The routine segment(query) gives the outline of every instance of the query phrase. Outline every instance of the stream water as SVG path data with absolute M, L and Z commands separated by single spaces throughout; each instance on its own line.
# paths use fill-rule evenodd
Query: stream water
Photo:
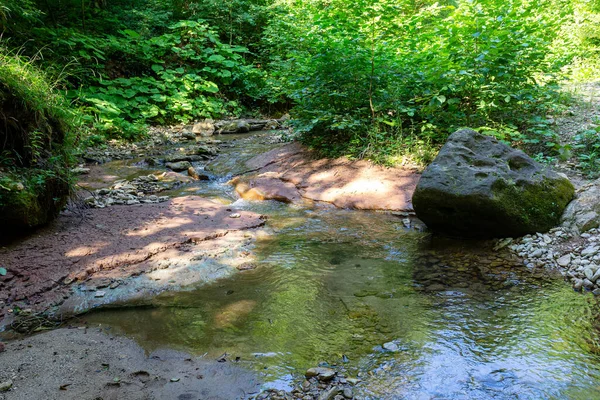
M 308 368 L 322 362 L 343 365 L 350 376 L 358 376 L 362 381 L 355 389 L 356 398 L 382 399 L 600 399 L 600 339 L 598 327 L 598 305 L 592 296 L 576 293 L 555 274 L 527 269 L 508 256 L 492 252 L 489 243 L 450 241 L 405 227 L 402 218 L 388 213 L 341 210 L 326 206 L 304 207 L 278 203 L 237 201 L 226 181 L 232 173 L 243 171 L 243 161 L 264 149 L 264 135 L 231 138 L 232 146 L 206 167 L 214 179 L 171 193 L 175 195 L 195 193 L 267 215 L 271 235 L 259 239 L 254 246 L 258 267 L 212 284 L 157 296 L 150 307 L 95 311 L 83 318 L 90 324 L 102 324 L 136 339 L 147 351 L 168 346 L 215 359 L 226 353 L 228 360 L 258 371 L 270 387 L 286 388 Z

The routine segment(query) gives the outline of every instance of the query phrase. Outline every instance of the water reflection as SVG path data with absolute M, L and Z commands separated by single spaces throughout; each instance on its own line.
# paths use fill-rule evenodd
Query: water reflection
M 270 215 L 270 225 L 278 233 L 256 244 L 259 268 L 196 290 L 165 294 L 155 299 L 152 309 L 97 312 L 88 317 L 88 322 L 109 324 L 135 337 L 149 350 L 164 346 L 175 347 L 216 358 L 226 352 L 232 359 L 237 357 L 279 384 L 321 361 L 340 362 L 344 356 L 349 360 L 347 367 L 351 374 L 360 374 L 364 382 L 356 391 L 361 398 L 436 399 L 485 399 L 600 398 L 600 361 L 595 353 L 598 338 L 593 326 L 597 305 L 590 297 L 574 293 L 558 278 L 539 270 L 528 270 L 512 259 L 498 258 L 480 243 L 464 243 L 433 240 L 426 234 L 406 230 L 399 218 L 386 214 L 323 209 L 309 210 L 270 203 L 239 204 Z M 396 352 L 384 351 L 380 345 L 393 340 L 400 350 Z

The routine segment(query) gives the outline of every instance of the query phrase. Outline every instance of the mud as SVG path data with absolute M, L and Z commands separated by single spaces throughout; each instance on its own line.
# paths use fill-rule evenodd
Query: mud
M 148 355 L 131 339 L 110 335 L 105 329 L 80 327 L 73 329 L 58 329 L 21 340 L 12 341 L 6 344 L 6 350 L 0 354 L 0 385 L 9 384 L 11 389 L 0 393 L 0 400 L 67 399 L 139 400 L 146 399 L 242 399 L 259 392 L 260 384 L 255 375 L 229 361 L 208 360 L 172 350 L 157 350 Z

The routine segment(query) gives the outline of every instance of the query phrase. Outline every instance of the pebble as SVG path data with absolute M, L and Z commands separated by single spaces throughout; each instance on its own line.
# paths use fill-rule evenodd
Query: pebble
M 531 253 L 530 257 L 535 258 L 539 258 L 545 253 L 544 249 L 539 249 Z
M 11 389 L 13 384 L 13 381 L 11 380 L 7 380 L 9 381 L 1 382 L 0 385 L 0 392 L 5 392 Z
M 581 255 L 585 257 L 592 256 L 598 253 L 598 247 L 594 246 L 588 246 L 590 247 L 586 247 L 583 251 L 582 249 Z
M 566 254 L 558 259 L 557 262 L 559 266 L 563 267 L 567 267 L 571 262 L 571 254 Z
M 382 347 L 386 350 L 388 351 L 395 352 L 399 350 L 399 346 L 392 342 L 386 342 L 388 343 L 384 343 Z
M 594 228 L 584 234 L 575 236 L 573 232 L 555 228 L 544 234 L 527 235 L 521 238 L 510 239 L 510 245 L 505 244 L 509 242 L 506 238 L 498 240 L 493 249 L 498 250 L 505 246 L 508 251 L 522 259 L 524 265 L 529 268 L 538 268 L 559 269 L 561 274 L 571 281 L 574 289 L 579 292 L 584 288 L 596 295 L 600 295 L 600 247 L 598 243 L 600 236 L 600 228 Z M 576 237 L 583 239 L 583 243 L 572 239 Z M 558 257 L 559 253 L 563 256 Z
M 584 269 L 584 274 L 588 280 L 593 281 L 594 271 L 589 267 L 588 267 Z
M 328 390 L 323 392 L 319 395 L 318 400 L 330 400 L 334 399 L 335 396 L 342 391 L 339 387 L 335 386 Z
M 94 295 L 94 297 L 99 298 L 101 298 L 105 296 L 106 292 L 104 291 L 96 291 Z

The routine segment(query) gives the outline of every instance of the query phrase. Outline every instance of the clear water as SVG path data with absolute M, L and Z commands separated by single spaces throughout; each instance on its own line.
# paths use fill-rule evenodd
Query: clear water
M 177 348 L 214 359 L 227 352 L 229 361 L 239 357 L 240 364 L 256 370 L 276 386 L 284 385 L 321 361 L 343 364 L 350 375 L 363 379 L 356 389 L 357 398 L 422 399 L 600 399 L 600 356 L 597 303 L 593 296 L 574 293 L 561 277 L 539 270 L 529 270 L 507 256 L 492 253 L 486 243 L 440 240 L 418 231 L 406 229 L 400 218 L 384 213 L 343 211 L 325 207 L 309 209 L 269 202 L 261 203 L 237 202 L 237 206 L 267 214 L 272 235 L 259 240 L 254 248 L 259 267 L 209 285 L 156 297 L 152 307 L 100 311 L 86 316 L 87 323 L 108 325 L 132 337 L 148 350 L 164 347 Z M 209 183 L 224 196 L 232 196 L 222 180 Z M 395 352 L 385 351 L 381 345 L 391 341 L 400 349 Z

